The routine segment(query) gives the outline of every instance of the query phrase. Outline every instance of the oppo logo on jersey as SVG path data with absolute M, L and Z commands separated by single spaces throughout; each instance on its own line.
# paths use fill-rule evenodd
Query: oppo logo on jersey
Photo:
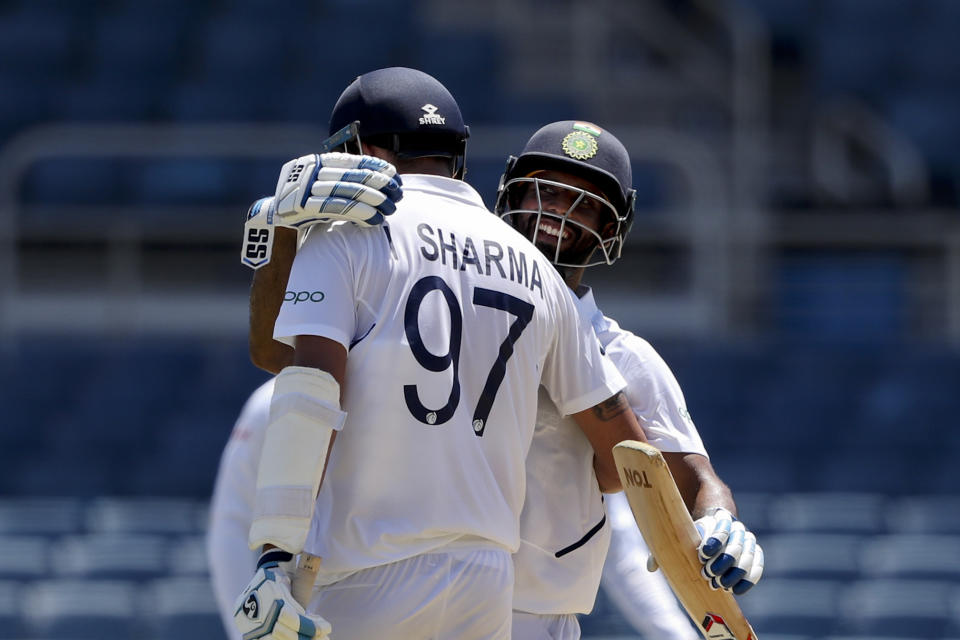
M 315 291 L 311 292 L 303 291 L 296 292 L 292 291 L 285 291 L 284 302 L 293 302 L 295 305 L 302 302 L 319 302 L 323 301 L 325 297 L 323 291 Z

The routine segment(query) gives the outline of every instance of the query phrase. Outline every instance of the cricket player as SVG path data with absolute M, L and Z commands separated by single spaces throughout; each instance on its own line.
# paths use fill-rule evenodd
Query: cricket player
M 248 548 L 247 539 L 253 513 L 258 463 L 269 418 L 269 408 L 275 382 L 272 377 L 255 390 L 244 405 L 222 453 L 211 501 L 206 542 L 212 585 L 227 635 L 232 640 L 242 640 L 233 620 L 235 595 L 243 590 L 257 561 L 257 555 Z M 622 614 L 646 640 L 698 640 L 699 636 L 693 628 L 660 572 L 649 572 L 646 567 L 648 552 L 623 493 L 605 495 L 608 520 L 612 534 L 601 583 Z M 536 437 L 531 446 L 538 446 Z
M 730 491 L 714 472 L 673 373 L 648 342 L 625 330 L 598 310 L 590 288 L 581 283 L 586 267 L 613 263 L 620 255 L 633 215 L 632 174 L 628 152 L 614 135 L 590 122 L 560 121 L 541 128 L 530 138 L 520 156 L 510 158 L 501 180 L 495 212 L 530 239 L 548 257 L 576 297 L 581 315 L 592 325 L 604 349 L 627 381 L 626 394 L 649 442 L 661 450 L 703 537 L 700 548 L 705 577 L 716 587 L 742 594 L 760 578 L 764 556 L 752 533 L 734 519 L 735 505 Z M 541 393 L 536 432 L 527 460 L 527 498 L 521 518 L 521 547 L 514 557 L 515 575 L 513 637 L 519 639 L 555 638 L 572 640 L 581 637 L 576 613 L 588 613 L 593 607 L 611 537 L 600 487 L 594 478 L 591 461 L 594 451 L 570 421 Z M 618 556 L 607 561 L 607 582 L 623 603 L 651 597 L 646 580 L 636 581 L 635 544 L 614 546 Z M 651 637 L 691 637 L 692 628 L 677 612 L 676 603 L 665 603 L 676 627 L 651 633 Z M 644 593 L 631 593 L 639 586 Z
M 478 194 L 461 179 L 467 130 L 455 100 L 436 79 L 413 69 L 389 68 L 362 75 L 344 90 L 331 115 L 331 134 L 356 121 L 364 153 L 395 165 L 403 177 L 403 196 L 390 220 L 372 232 L 355 225 L 312 226 L 296 253 L 273 336 L 293 343 L 293 363 L 277 374 L 258 471 L 254 513 L 248 543 L 263 550 L 256 573 L 238 600 L 233 621 L 247 638 L 326 637 L 334 627 L 340 637 L 509 638 L 514 576 L 511 555 L 520 545 L 519 523 L 525 490 L 525 459 L 533 434 L 540 385 L 564 415 L 571 415 L 596 453 L 593 468 L 601 489 L 620 490 L 611 447 L 623 439 L 645 439 L 622 393 L 624 380 L 603 354 L 591 327 L 583 322 L 558 272 L 528 240 L 485 210 Z M 284 165 L 275 197 L 277 216 L 312 221 L 324 218 L 338 195 L 359 191 L 347 180 L 319 197 L 315 189 L 328 159 L 314 154 Z M 321 557 L 320 583 L 306 610 L 292 598 L 282 564 L 301 552 Z M 386 163 L 364 159 L 356 169 L 384 173 Z

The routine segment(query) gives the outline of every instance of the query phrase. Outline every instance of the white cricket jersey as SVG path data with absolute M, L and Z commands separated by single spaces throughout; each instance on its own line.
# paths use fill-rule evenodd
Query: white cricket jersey
M 593 467 L 593 449 L 573 419 L 562 417 L 546 393 L 541 393 L 535 434 L 527 459 L 527 499 L 521 515 L 521 547 L 514 555 L 515 575 L 514 609 L 539 614 L 589 613 L 593 607 L 611 534 Z M 624 392 L 649 441 L 662 450 L 706 454 L 701 439 L 687 411 L 680 387 L 666 363 L 646 341 L 623 329 L 597 309 L 590 288 L 581 286 L 578 306 L 583 318 L 593 327 L 608 356 L 628 382 Z
M 248 584 L 256 566 L 256 554 L 250 550 L 247 543 L 253 512 L 258 464 L 269 419 L 269 409 L 274 383 L 272 378 L 253 392 L 241 411 L 222 454 L 211 501 L 206 545 L 212 585 L 221 617 L 230 639 L 240 640 L 240 632 L 234 627 L 233 614 L 235 601 Z
M 404 175 L 404 197 L 386 225 L 369 230 L 347 225 L 314 226 L 296 256 L 274 333 L 278 339 L 301 335 L 325 336 L 350 348 L 342 403 L 348 419 L 334 443 L 305 549 L 324 558 L 321 571 L 331 577 L 417 555 L 461 539 L 461 543 L 480 540 L 513 551 L 519 546 L 519 517 L 525 492 L 525 460 L 534 428 L 540 383 L 565 415 L 581 411 L 609 397 L 624 386 L 623 380 L 602 353 L 590 326 L 581 320 L 569 292 L 551 264 L 522 236 L 484 208 L 479 195 L 465 182 L 434 176 Z

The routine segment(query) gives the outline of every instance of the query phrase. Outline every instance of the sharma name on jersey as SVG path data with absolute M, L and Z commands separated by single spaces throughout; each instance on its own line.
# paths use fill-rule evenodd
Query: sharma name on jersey
M 479 241 L 467 236 L 460 243 L 453 233 L 444 234 L 441 228 L 436 229 L 425 223 L 420 223 L 417 228 L 417 233 L 421 241 L 420 254 L 429 261 L 438 261 L 454 270 L 464 271 L 469 268 L 475 269 L 478 274 L 487 276 L 496 275 L 503 279 L 518 283 L 532 291 L 538 290 L 542 300 L 544 296 L 542 278 L 538 261 L 527 257 L 522 251 L 515 250 L 512 246 L 506 245 L 506 252 L 503 245 L 497 241 L 484 239 Z

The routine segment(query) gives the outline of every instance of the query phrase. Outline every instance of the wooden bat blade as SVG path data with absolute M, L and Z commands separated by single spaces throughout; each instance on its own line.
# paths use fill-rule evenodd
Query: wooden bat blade
M 756 640 L 756 636 L 732 594 L 721 590 L 713 590 L 701 574 L 701 565 L 697 553 L 700 537 L 683 501 L 664 458 L 654 446 L 637 441 L 628 440 L 615 445 L 613 452 L 624 491 L 639 528 L 647 544 L 678 599 L 707 640 Z

